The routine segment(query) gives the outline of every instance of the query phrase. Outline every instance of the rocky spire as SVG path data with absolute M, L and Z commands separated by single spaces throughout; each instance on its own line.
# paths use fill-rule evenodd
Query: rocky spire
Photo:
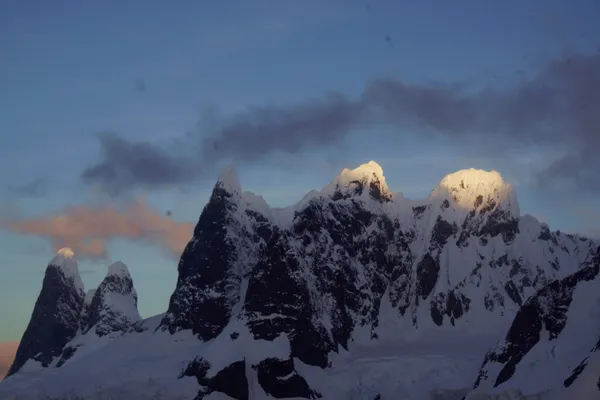
M 93 331 L 99 336 L 103 336 L 115 332 L 121 332 L 126 330 L 134 323 L 142 319 L 137 308 L 137 293 L 135 289 L 127 266 L 121 262 L 117 262 L 109 265 L 107 274 L 93 295 L 91 301 L 82 315 L 81 328 L 83 334 Z
M 21 340 L 13 363 L 7 374 L 9 376 L 16 373 L 30 360 L 40 363 L 44 367 L 48 367 L 61 352 L 63 348 L 77 333 L 79 326 L 79 318 L 84 300 L 84 292 L 76 261 L 72 250 L 66 248 L 60 250 L 47 266 L 41 291 L 35 304 L 31 318 Z

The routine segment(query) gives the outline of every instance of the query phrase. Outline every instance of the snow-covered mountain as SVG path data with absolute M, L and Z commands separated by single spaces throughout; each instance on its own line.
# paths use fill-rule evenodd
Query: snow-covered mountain
M 390 191 L 380 166 L 372 161 L 353 170 L 345 169 L 323 190 L 310 192 L 298 204 L 284 209 L 270 208 L 263 198 L 242 190 L 234 170 L 226 170 L 219 178 L 178 265 L 178 282 L 165 314 L 138 322 L 135 291 L 122 279 L 117 289 L 108 276 L 82 308 L 80 332 L 62 349 L 75 348 L 92 330 L 102 344 L 102 357 L 92 351 L 93 345 L 37 377 L 37 387 L 56 390 L 40 377 L 49 376 L 55 381 L 72 382 L 81 366 L 94 361 L 100 370 L 130 377 L 128 383 L 150 377 L 170 392 L 193 391 L 198 399 L 209 398 L 260 399 L 268 395 L 277 398 L 424 398 L 434 388 L 456 391 L 462 397 L 474 381 L 489 339 L 507 331 L 530 297 L 559 280 L 583 271 L 596 249 L 593 242 L 581 237 L 554 232 L 531 216 L 521 216 L 515 191 L 498 173 L 469 169 L 446 176 L 425 200 L 413 201 Z M 107 323 L 120 334 L 103 336 L 105 321 L 97 315 L 127 316 L 125 325 Z M 0 384 L 0 392 L 27 387 L 25 372 Z M 123 303 L 105 295 L 106 288 L 129 299 Z M 386 373 L 374 366 L 374 357 L 384 364 Z M 437 353 L 439 357 L 430 364 L 421 362 Z M 361 389 L 347 386 L 358 377 Z M 98 377 L 93 384 L 115 385 Z M 126 343 L 135 343 L 134 347 L 123 353 Z M 119 314 L 114 306 L 128 304 Z M 410 372 L 401 366 L 417 364 Z M 98 312 L 106 307 L 116 312 Z M 132 372 L 141 367 L 145 374 Z M 398 376 L 389 373 L 396 367 Z
M 80 357 L 82 352 L 84 353 L 97 350 L 111 339 L 117 336 L 135 329 L 137 323 L 142 320 L 137 308 L 137 293 L 133 285 L 133 281 L 126 265 L 120 261 L 109 265 L 107 274 L 96 289 L 89 290 L 86 294 L 79 318 L 79 328 L 77 336 L 68 343 L 64 348 L 59 359 L 57 360 L 56 367 L 60 367 L 66 362 L 75 356 Z
M 81 330 L 83 334 L 93 331 L 99 337 L 115 332 L 122 332 L 128 329 L 135 323 L 142 319 L 137 308 L 137 293 L 133 285 L 133 281 L 126 265 L 121 262 L 117 262 L 110 265 L 106 276 L 97 289 L 93 291 L 93 295 L 90 301 L 86 302 L 85 319 L 81 321 Z
M 67 360 L 71 359 L 80 347 L 93 342 L 99 343 L 96 339 L 106 335 L 123 333 L 133 328 L 135 323 L 142 319 L 137 309 L 137 294 L 133 286 L 133 282 L 126 265 L 120 262 L 110 265 L 106 276 L 97 289 L 88 291 L 84 296 L 84 287 L 80 277 L 73 251 L 67 248 L 62 248 L 49 264 L 46 270 L 43 286 L 37 301 L 29 324 L 17 350 L 16 357 L 7 375 L 15 374 L 22 369 L 27 370 L 40 368 L 61 367 Z

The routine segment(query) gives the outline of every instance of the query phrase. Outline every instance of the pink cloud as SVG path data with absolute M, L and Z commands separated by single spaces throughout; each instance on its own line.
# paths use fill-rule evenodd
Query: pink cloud
M 186 222 L 178 222 L 166 216 L 157 213 L 149 208 L 142 199 L 121 208 L 110 207 L 80 206 L 68 207 L 59 212 L 38 217 L 18 218 L 3 222 L 1 226 L 17 234 L 38 236 L 47 239 L 55 250 L 64 247 L 71 247 L 79 258 L 107 258 L 107 242 L 112 239 L 118 238 L 143 241 L 160 247 L 178 258 L 190 239 L 193 231 L 193 224 Z

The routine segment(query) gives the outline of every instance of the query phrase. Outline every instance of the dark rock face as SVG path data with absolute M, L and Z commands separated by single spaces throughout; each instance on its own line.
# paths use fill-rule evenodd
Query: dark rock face
M 505 289 L 507 294 L 510 298 L 514 302 L 520 306 L 522 306 L 522 300 L 518 290 L 515 285 L 513 281 L 508 281 L 505 285 Z
M 327 366 L 327 355 L 333 348 L 323 327 L 312 323 L 312 317 L 316 311 L 311 306 L 310 294 L 307 288 L 307 283 L 298 277 L 301 271 L 297 259 L 291 253 L 280 233 L 276 232 L 272 238 L 266 254 L 252 271 L 249 281 L 245 303 L 246 316 L 248 320 L 248 326 L 255 339 L 273 340 L 282 333 L 286 333 L 290 339 L 291 345 L 291 355 L 300 359 L 310 365 L 315 365 L 323 367 Z
M 394 237 L 393 221 L 365 210 L 361 202 L 351 199 L 332 202 L 324 200 L 314 200 L 304 209 L 296 214 L 289 241 L 294 245 L 294 256 L 302 267 L 303 272 L 301 276 L 307 277 L 305 285 L 310 288 L 312 308 L 315 315 L 330 315 L 332 325 L 331 334 L 335 347 L 323 341 L 323 348 L 335 348 L 340 345 L 346 348 L 352 332 L 358 326 L 363 326 L 372 331 L 377 327 L 379 304 L 386 288 L 386 282 L 394 266 L 403 264 L 396 257 L 389 254 L 388 239 Z M 369 227 L 382 227 L 369 234 Z M 358 268 L 357 261 L 365 268 Z M 317 326 L 316 331 L 322 332 L 321 328 Z
M 570 387 L 577 379 L 579 376 L 584 370 L 587 365 L 587 362 L 588 358 L 585 358 L 578 366 L 574 368 L 570 376 L 566 379 L 565 380 L 563 384 L 566 388 Z
M 585 266 L 575 273 L 561 280 L 555 280 L 539 291 L 525 302 L 516 315 L 502 346 L 486 354 L 484 362 L 474 387 L 477 388 L 483 380 L 495 379 L 494 387 L 498 386 L 507 381 L 515 374 L 516 368 L 524 357 L 540 342 L 542 329 L 548 332 L 550 341 L 556 340 L 561 334 L 567 323 L 567 319 L 574 292 L 580 283 L 591 281 L 597 278 L 600 270 L 600 248 L 598 248 L 597 253 Z M 565 381 L 565 387 L 569 386 L 574 382 L 585 367 L 587 358 L 581 363 Z M 487 373 L 487 364 L 501 364 L 501 369 L 495 378 Z
M 469 310 L 469 305 L 472 301 L 459 291 L 460 287 L 454 290 L 447 292 L 440 292 L 432 301 L 430 310 L 432 319 L 437 326 L 442 326 L 444 319 L 444 315 L 448 316 L 451 324 L 454 326 L 456 320 Z
M 435 261 L 428 252 L 422 259 L 417 266 L 417 277 L 418 281 L 417 292 L 420 297 L 424 300 L 431 294 L 435 287 L 440 272 L 440 268 L 436 261 Z
M 310 399 L 321 398 L 320 394 L 310 388 L 306 381 L 294 369 L 293 359 L 285 360 L 281 360 L 274 358 L 267 358 L 259 363 L 257 367 L 257 375 L 259 383 L 265 392 L 269 395 L 276 398 L 292 398 L 297 397 Z
M 591 350 L 589 354 L 574 368 L 569 376 L 564 380 L 563 384 L 565 388 L 570 388 L 584 371 L 588 365 L 590 358 L 595 356 L 598 357 L 598 352 L 600 352 L 600 338 L 595 346 Z M 600 392 L 600 376 L 596 385 Z
M 220 392 L 236 400 L 248 400 L 249 396 L 248 381 L 246 377 L 246 364 L 245 360 L 238 361 L 231 364 L 221 370 L 215 375 L 209 378 L 207 374 L 210 368 L 210 363 L 200 357 L 193 360 L 179 376 L 181 378 L 185 376 L 195 377 L 202 388 L 194 400 L 202 400 L 207 396 L 214 392 Z
M 44 367 L 48 367 L 62 352 L 64 347 L 76 334 L 79 328 L 79 317 L 84 299 L 84 292 L 75 285 L 71 278 L 67 277 L 59 266 L 49 265 L 46 270 L 41 291 L 35 304 L 32 316 L 19 345 L 14 362 L 8 372 L 7 377 L 19 371 L 28 360 L 38 361 Z
M 388 190 L 383 186 L 378 177 L 375 174 L 370 181 L 369 186 L 369 193 L 372 198 L 378 201 L 383 202 L 391 202 L 392 197 Z
M 199 395 L 196 400 L 200 400 L 205 396 L 213 392 L 221 392 L 237 400 L 249 400 L 248 383 L 245 368 L 246 364 L 245 361 L 239 361 L 231 364 L 220 371 L 212 378 L 205 381 L 206 388 L 204 395 Z
M 443 219 L 441 216 L 438 216 L 433 230 L 431 244 L 430 249 L 442 249 L 447 242 L 449 238 L 457 232 L 457 228 L 455 224 L 451 224 Z
M 170 299 L 168 311 L 160 325 L 172 333 L 184 329 L 191 329 L 201 340 L 209 340 L 215 338 L 230 320 L 233 306 L 239 301 L 240 274 L 234 269 L 235 245 L 227 236 L 227 228 L 232 222 L 230 214 L 237 209 L 237 204 L 232 199 L 232 194 L 227 192 L 221 185 L 217 184 L 209 201 L 205 207 L 195 228 L 193 238 L 186 247 L 181 257 L 178 268 L 179 273 L 176 288 Z
M 63 350 L 60 356 L 60 358 L 56 365 L 57 368 L 61 367 L 66 362 L 74 355 L 78 347 L 79 346 L 66 346 Z

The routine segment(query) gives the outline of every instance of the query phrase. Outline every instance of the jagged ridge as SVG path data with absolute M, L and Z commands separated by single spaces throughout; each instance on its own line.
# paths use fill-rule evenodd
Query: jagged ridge
M 200 387 L 197 400 L 218 391 L 237 399 L 247 399 L 256 388 L 274 397 L 321 398 L 324 389 L 306 374 L 340 367 L 338 355 L 362 345 L 384 344 L 411 337 L 430 338 L 495 332 L 508 327 L 516 314 L 531 296 L 551 282 L 577 272 L 594 247 L 591 240 L 554 232 L 531 216 L 521 216 L 514 190 L 495 172 L 466 170 L 447 176 L 426 200 L 412 201 L 388 189 L 382 170 L 374 161 L 353 170 L 345 170 L 321 191 L 313 191 L 297 204 L 285 209 L 270 208 L 262 197 L 243 191 L 233 168 L 221 174 L 178 265 L 179 277 L 167 311 L 158 325 L 144 321 L 126 323 L 131 326 L 103 336 L 103 340 L 116 340 L 114 333 L 128 335 L 149 334 L 179 337 L 188 330 L 198 343 L 185 352 L 187 366 L 173 375 L 195 377 Z M 98 321 L 94 299 L 102 298 L 109 283 L 89 295 L 80 316 L 81 334 L 66 345 L 57 366 L 67 363 L 90 334 L 98 337 L 93 321 Z M 137 298 L 124 279 L 118 290 L 125 290 L 134 304 Z
M 242 324 L 251 340 L 273 342 L 282 336 L 288 340 L 284 353 L 276 346 L 266 347 L 262 357 L 288 363 L 294 371 L 294 360 L 321 368 L 331 366 L 330 353 L 349 348 L 353 341 L 391 340 L 399 334 L 380 328 L 384 305 L 393 312 L 384 319 L 410 320 L 410 325 L 422 334 L 450 325 L 493 331 L 508 324 L 524 301 L 551 280 L 577 270 L 591 248 L 591 242 L 581 238 L 550 232 L 532 216 L 520 217 L 518 203 L 512 187 L 504 182 L 497 172 L 466 170 L 447 176 L 425 201 L 411 201 L 391 192 L 378 164 L 371 162 L 352 171 L 346 170 L 320 192 L 311 192 L 297 205 L 286 210 L 270 209 L 260 197 L 242 191 L 235 174 L 230 171 L 218 181 L 180 261 L 178 282 L 160 328 L 173 332 L 190 329 L 204 342 L 226 335 L 238 337 L 232 326 Z M 290 389 L 289 396 L 307 397 L 297 389 Z M 209 366 L 220 361 L 206 357 L 201 360 Z M 237 358 L 241 362 L 247 358 L 243 348 Z M 204 373 L 200 384 L 211 378 Z M 309 397 L 319 396 L 311 388 Z M 264 391 L 270 385 L 262 382 Z

